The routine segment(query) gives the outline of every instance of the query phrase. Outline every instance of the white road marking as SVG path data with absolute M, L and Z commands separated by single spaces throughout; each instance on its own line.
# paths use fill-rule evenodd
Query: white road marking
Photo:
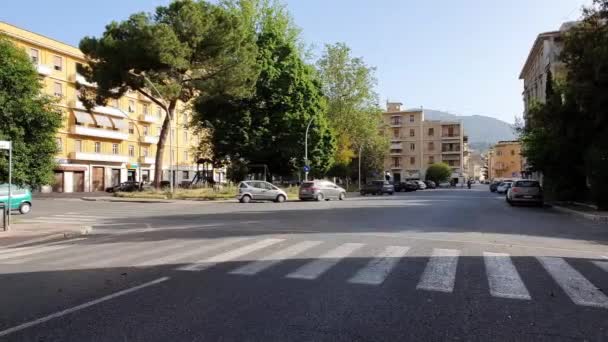
M 263 257 L 258 260 L 243 266 L 228 273 L 243 275 L 254 275 L 284 260 L 295 256 L 322 243 L 321 241 L 302 241 L 294 245 L 278 251 L 270 255 Z
M 68 266 L 79 265 L 83 263 L 89 262 L 89 260 L 99 260 L 107 255 L 121 254 L 123 250 L 128 250 L 133 248 L 133 243 L 107 243 L 105 244 L 100 244 L 90 248 L 86 249 L 79 254 L 75 255 L 71 253 L 52 257 L 53 260 L 45 261 L 45 264 L 54 265 L 61 265 Z
M 562 258 L 554 257 L 536 257 L 542 265 L 574 303 L 581 305 L 608 308 L 608 298 L 602 292 Z
M 601 261 L 593 261 L 594 264 L 605 271 L 608 272 L 608 261 L 605 262 Z
M 527 289 L 510 258 L 509 254 L 499 253 L 484 252 L 484 261 L 491 295 L 495 297 L 518 299 L 530 300 L 531 298 Z
M 84 240 L 88 238 L 80 237 L 82 238 L 75 238 L 64 240 L 55 241 L 44 243 L 46 244 L 41 244 L 29 246 L 13 248 L 9 248 L 0 250 L 0 256 L 6 254 L 15 252 L 31 250 L 36 250 L 45 247 L 58 245 L 69 244 L 69 243 Z M 46 241 L 44 240 L 38 240 L 41 241 Z
M 417 286 L 418 289 L 451 293 L 454 287 L 455 279 L 460 252 L 458 250 L 446 249 L 434 249 L 429 261 L 425 269 L 421 279 Z
M 77 306 L 60 311 L 29 322 L 24 323 L 7 329 L 0 332 L 0 337 L 5 336 L 49 321 L 84 309 L 121 296 L 164 282 L 170 279 L 169 277 L 164 277 L 133 287 L 123 290 L 114 293 L 88 302 L 81 304 Z
M 133 266 L 140 267 L 158 265 L 166 264 L 180 260 L 188 257 L 193 256 L 207 252 L 239 242 L 244 241 L 250 238 L 229 238 L 224 241 L 217 243 L 205 244 L 211 242 L 208 240 L 198 241 L 196 242 L 203 245 L 195 249 L 186 251 L 179 253 L 165 256 L 154 259 L 147 260 Z
M 76 218 L 99 219 L 108 218 L 108 216 L 100 216 L 82 215 L 64 215 L 58 214 L 56 215 L 51 216 L 53 217 L 72 218 Z
M 350 255 L 355 251 L 365 245 L 364 244 L 358 243 L 345 243 L 330 251 L 322 255 L 317 259 L 302 266 L 295 271 L 286 275 L 287 278 L 306 279 L 310 280 L 315 279 L 335 265 L 342 259 Z
M 357 272 L 354 276 L 349 279 L 350 283 L 360 284 L 377 285 L 382 284 L 392 269 L 396 266 L 400 259 L 404 257 L 408 251 L 410 247 L 398 246 L 387 246 L 382 252 L 377 255 L 363 268 Z
M 239 257 L 284 241 L 284 239 L 278 239 L 270 238 L 248 245 L 205 259 L 199 261 L 189 265 L 178 268 L 178 270 L 187 271 L 199 271 L 204 270 L 219 263 L 227 262 L 235 259 Z
M 85 267 L 95 267 L 118 266 L 127 266 L 130 261 L 139 259 L 151 255 L 158 254 L 162 254 L 167 251 L 181 248 L 190 244 L 196 243 L 197 241 L 183 242 L 179 243 L 175 240 L 164 241 L 160 247 L 157 243 L 153 246 L 146 246 L 143 251 L 138 250 L 136 251 L 131 250 L 124 254 L 120 253 L 112 257 L 82 265 Z M 118 265 L 112 265 L 117 262 L 121 263 Z

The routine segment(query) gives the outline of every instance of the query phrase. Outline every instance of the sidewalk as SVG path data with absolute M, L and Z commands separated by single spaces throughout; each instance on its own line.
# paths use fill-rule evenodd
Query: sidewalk
M 0 248 L 9 248 L 55 240 L 67 239 L 83 235 L 89 234 L 93 228 L 89 226 L 77 224 L 64 225 L 50 224 L 12 223 L 10 231 L 0 231 Z
M 574 203 L 553 203 L 552 206 L 553 209 L 566 214 L 581 217 L 590 220 L 603 223 L 608 223 L 608 211 L 599 211 L 595 209 L 585 205 L 578 205 Z

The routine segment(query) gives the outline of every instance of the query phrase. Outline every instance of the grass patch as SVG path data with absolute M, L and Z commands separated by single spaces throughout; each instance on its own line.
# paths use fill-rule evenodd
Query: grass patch
M 233 186 L 225 186 L 220 189 L 205 188 L 193 189 L 176 189 L 173 194 L 168 190 L 159 191 L 155 190 L 136 192 L 118 192 L 114 194 L 115 197 L 128 198 L 155 199 L 172 199 L 195 200 L 217 200 L 234 199 L 238 191 L 237 187 Z M 291 186 L 293 187 L 282 188 L 287 194 L 288 198 L 292 200 L 298 198 L 299 187 Z

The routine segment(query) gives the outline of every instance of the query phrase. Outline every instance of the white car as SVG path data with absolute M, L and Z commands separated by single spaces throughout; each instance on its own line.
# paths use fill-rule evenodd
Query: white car
M 419 190 L 424 190 L 428 187 L 427 186 L 424 182 L 419 180 L 420 181 L 416 181 Z
M 514 182 L 503 182 L 499 184 L 497 188 L 497 193 L 500 194 L 506 194 L 511 187 L 513 183 Z
M 287 200 L 287 194 L 282 190 L 270 183 L 264 181 L 252 180 L 250 181 L 244 181 L 239 183 L 238 188 L 238 193 L 236 197 L 241 203 L 248 203 L 253 200 L 258 201 L 272 201 L 281 203 Z

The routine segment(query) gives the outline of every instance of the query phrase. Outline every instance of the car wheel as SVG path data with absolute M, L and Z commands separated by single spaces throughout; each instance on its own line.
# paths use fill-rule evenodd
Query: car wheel
M 345 193 L 340 193 L 338 199 L 342 201 L 343 200 L 344 200 L 346 196 Z
M 243 203 L 249 203 L 251 200 L 251 196 L 247 195 L 245 195 L 241 198 L 240 202 Z
M 324 200 L 324 196 L 323 193 L 319 193 L 316 198 L 317 201 L 319 202 Z
M 389 192 L 388 194 L 392 196 L 393 194 L 394 196 L 394 192 Z
M 25 202 L 20 205 L 19 210 L 21 214 L 28 214 L 31 210 L 31 204 L 27 202 Z
M 284 195 L 278 195 L 275 201 L 278 203 L 283 203 L 286 199 Z

